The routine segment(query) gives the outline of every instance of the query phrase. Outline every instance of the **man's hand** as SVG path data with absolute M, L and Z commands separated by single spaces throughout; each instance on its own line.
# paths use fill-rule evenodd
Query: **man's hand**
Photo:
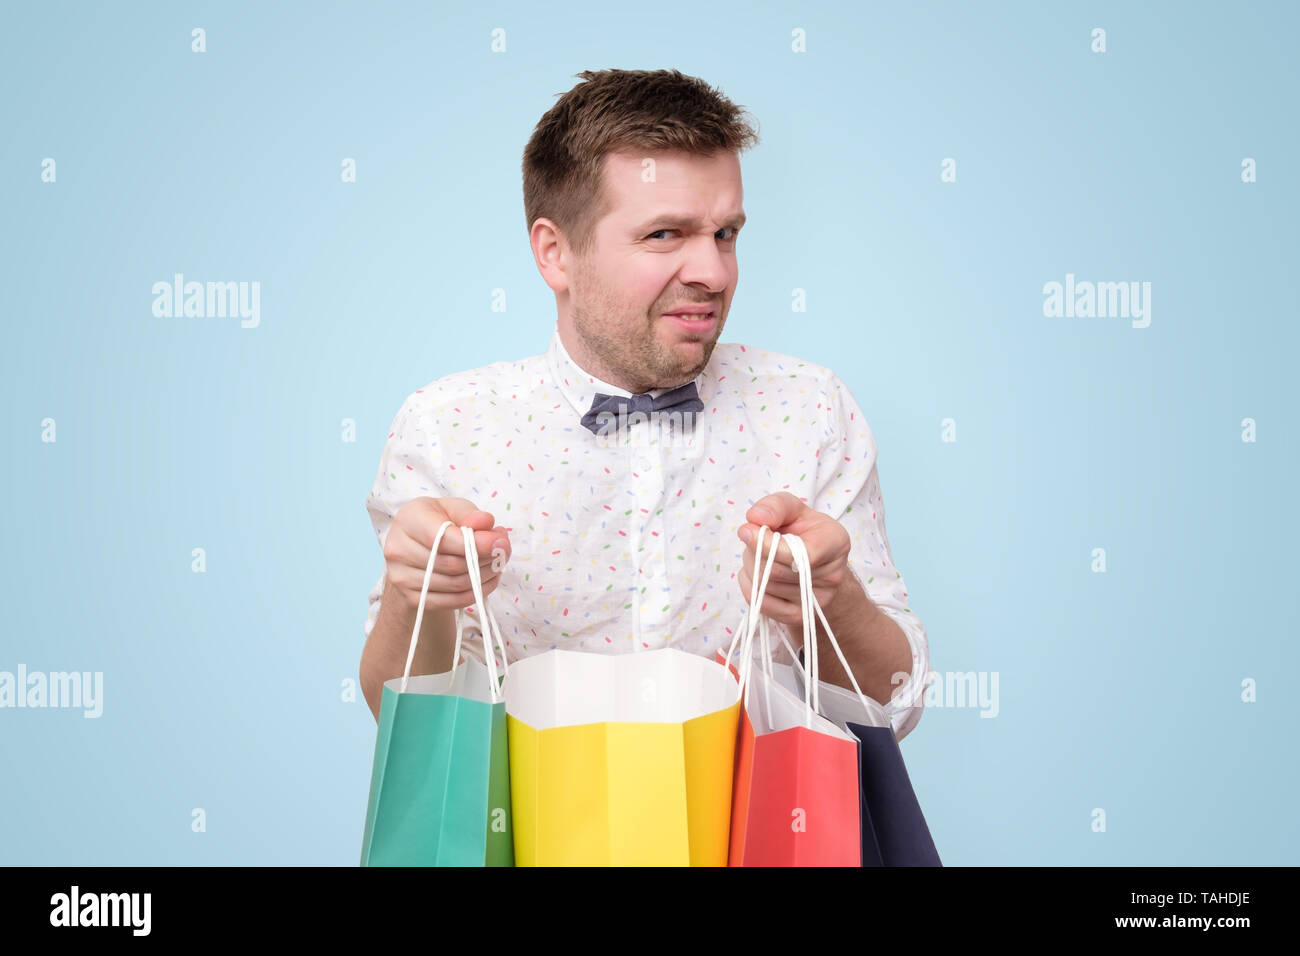
M 477 509 L 467 499 L 421 497 L 412 500 L 399 509 L 389 530 L 383 550 L 388 582 L 386 593 L 396 592 L 406 607 L 414 609 L 418 606 L 424 576 L 435 537 L 443 521 L 453 521 L 440 542 L 425 603 L 426 609 L 463 609 L 475 603 L 466 560 L 462 526 L 473 529 L 484 597 L 494 592 L 511 550 L 508 535 L 504 528 L 494 527 L 492 514 Z
M 772 532 L 795 534 L 802 540 L 807 549 L 812 573 L 813 592 L 824 613 L 851 575 L 847 565 L 851 542 L 849 533 L 837 520 L 808 506 L 787 491 L 760 498 L 746 513 L 747 523 L 738 529 L 738 535 L 747 547 L 738 581 L 745 599 L 749 603 L 755 574 L 761 576 L 771 550 Z M 797 635 L 803 622 L 798 573 L 793 569 L 792 554 L 783 540 L 779 545 L 760 609 L 763 616 L 792 626 Z M 754 545 L 759 527 L 765 525 L 770 529 L 764 538 L 764 551 L 756 571 Z

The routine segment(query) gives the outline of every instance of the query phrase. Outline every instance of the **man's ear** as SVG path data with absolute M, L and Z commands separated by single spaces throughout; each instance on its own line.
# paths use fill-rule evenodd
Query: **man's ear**
M 557 295 L 569 292 L 569 279 L 567 271 L 571 263 L 571 255 L 568 244 L 562 233 L 553 221 L 544 217 L 540 217 L 533 223 L 530 233 L 530 243 L 539 272 L 546 283 Z

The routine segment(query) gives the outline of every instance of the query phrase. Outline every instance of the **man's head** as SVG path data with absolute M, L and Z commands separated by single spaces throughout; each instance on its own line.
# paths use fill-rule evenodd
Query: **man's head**
M 707 363 L 724 325 L 737 282 L 736 233 L 744 218 L 739 153 L 758 143 L 758 134 L 744 119 L 741 109 L 700 80 L 674 70 L 644 71 L 607 70 L 578 73 L 584 81 L 563 95 L 537 125 L 523 156 L 524 205 L 534 257 L 545 281 L 556 292 L 561 338 L 575 360 L 598 377 L 635 393 L 681 385 L 695 378 Z M 711 309 L 712 321 L 687 323 L 666 315 L 676 308 Z

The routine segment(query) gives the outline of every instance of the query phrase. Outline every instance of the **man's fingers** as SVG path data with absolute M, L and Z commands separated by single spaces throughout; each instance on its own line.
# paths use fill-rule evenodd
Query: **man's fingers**
M 762 607 L 772 609 L 772 616 L 776 617 L 785 616 L 789 620 L 796 622 L 802 620 L 802 594 L 798 585 L 773 585 L 770 580 L 763 594 Z M 738 583 L 747 603 L 752 595 L 753 579 L 747 570 L 738 576 Z M 818 606 L 824 607 L 833 597 L 833 591 L 827 587 L 819 588 L 813 587 L 813 596 Z M 761 613 L 769 614 L 766 610 Z
M 802 606 L 797 601 L 793 603 L 773 596 L 768 592 L 764 596 L 760 604 L 759 614 L 772 620 L 789 624 L 797 628 L 802 621 Z M 743 586 L 742 590 L 748 602 L 749 589 Z
M 414 569 L 422 576 L 429 560 L 430 548 L 406 534 L 400 534 L 393 528 L 385 549 L 390 564 L 394 563 Z M 439 545 L 439 551 L 434 563 L 434 574 L 466 574 L 466 562 L 464 556 L 464 543 L 457 529 L 455 536 L 449 528 Z M 486 569 L 492 565 L 491 550 L 479 549 L 479 568 Z M 450 553 L 449 539 L 455 537 L 459 546 L 458 553 Z
M 385 550 L 389 558 L 389 576 L 398 587 L 419 590 L 424 580 L 425 568 L 429 566 L 429 549 L 407 535 L 398 535 L 395 528 Z M 429 581 L 429 591 L 446 591 L 453 589 L 469 589 L 469 573 L 464 557 L 447 553 L 441 546 L 446 543 L 447 535 L 443 535 L 442 543 L 438 547 L 438 554 L 433 563 L 433 574 Z M 498 553 L 486 547 L 478 549 L 478 573 L 484 582 L 504 569 L 504 562 L 498 562 Z M 491 536 L 491 532 L 474 532 L 474 541 L 480 535 Z M 464 539 L 460 538 L 461 551 L 464 551 Z M 506 559 L 511 558 L 507 543 Z
M 487 549 L 490 553 L 499 548 L 504 551 L 505 557 L 508 559 L 512 553 L 512 548 L 508 532 L 503 528 L 498 526 L 483 534 L 488 543 Z M 483 554 L 484 548 L 480 547 L 479 552 Z M 477 541 L 479 533 L 475 532 Z
M 441 573 L 436 571 L 430 577 L 429 594 L 438 594 L 444 597 L 448 595 L 467 595 L 466 604 L 473 603 L 472 581 L 468 573 L 463 571 L 463 564 L 461 573 Z M 404 566 L 393 570 L 390 580 L 395 587 L 418 594 L 422 588 L 425 570 Z M 485 594 L 490 586 L 494 588 L 500 577 L 500 572 L 493 573 L 488 569 L 483 569 L 479 577 Z
M 799 575 L 791 563 L 783 563 L 780 548 L 778 548 L 777 555 L 768 578 L 770 584 L 799 584 Z M 755 550 L 750 546 L 743 552 L 743 566 L 748 570 L 752 570 L 755 564 Z M 763 555 L 758 563 L 760 572 L 767 567 L 771 549 L 765 546 Z M 813 564 L 810 568 L 815 576 L 822 565 Z
M 793 594 L 797 600 L 801 585 L 799 572 L 776 565 L 767 576 L 767 594 Z M 753 554 L 747 554 L 740 568 L 752 586 L 755 577 L 762 583 L 762 575 L 755 574 L 754 567 Z M 810 577 L 814 590 L 819 587 L 835 587 L 826 580 L 828 575 L 814 567 Z
M 433 593 L 432 589 L 426 598 L 426 608 L 445 607 L 452 607 L 460 609 L 477 605 L 477 598 L 467 584 L 463 591 Z M 499 581 L 499 575 L 495 575 L 490 578 L 485 577 L 482 581 L 482 590 L 485 598 L 489 597 L 495 590 Z
M 491 545 L 494 519 L 491 513 L 476 508 L 471 501 L 461 498 L 419 498 L 421 505 L 416 514 L 416 520 L 407 526 L 413 537 L 427 549 L 431 547 L 440 527 L 449 520 L 452 524 L 444 531 L 438 552 L 464 556 L 462 527 L 468 527 L 475 532 L 475 541 L 481 550 Z
M 756 524 L 765 523 L 774 528 L 783 528 L 807 509 L 804 503 L 789 491 L 768 495 L 754 503 L 746 513 L 746 519 Z
M 779 568 L 791 568 L 793 561 L 793 555 L 784 539 L 779 540 L 773 573 L 774 576 Z M 771 551 L 771 546 L 774 536 L 770 531 L 764 535 L 762 559 L 765 566 Z M 747 529 L 753 533 L 751 543 L 747 544 L 747 550 L 751 555 L 754 553 L 758 530 L 757 526 L 751 525 L 744 525 L 741 530 Z
M 781 539 L 769 577 L 769 584 L 798 584 L 800 577 L 791 560 L 784 557 L 787 553 L 785 540 Z M 810 549 L 809 556 L 810 570 L 814 581 L 828 569 L 841 561 L 848 552 L 837 553 L 831 552 L 820 556 Z M 755 548 L 749 544 L 742 553 L 743 567 L 751 570 L 755 565 Z M 760 571 L 766 568 L 771 552 L 770 539 L 765 539 L 763 553 L 757 564 Z
M 798 604 L 801 599 L 801 592 L 798 584 L 789 585 L 785 584 L 772 584 L 770 581 L 764 592 L 764 596 L 770 596 Z
M 765 597 L 770 596 L 783 601 L 790 602 L 797 608 L 801 599 L 801 593 L 799 584 L 774 584 L 770 579 L 763 593 Z M 753 592 L 753 575 L 748 570 L 738 577 L 740 581 L 742 593 L 748 601 Z
M 774 578 L 780 570 L 793 568 L 793 554 L 787 543 L 787 536 L 783 534 L 778 542 L 773 572 Z M 806 547 L 811 567 L 815 570 L 822 564 L 834 559 L 833 555 L 820 555 L 816 544 L 805 539 L 804 543 Z M 751 542 L 746 544 L 747 556 L 753 556 L 755 549 L 754 543 L 757 539 L 757 527 L 752 525 L 744 525 L 738 531 L 738 535 L 746 530 L 753 532 Z M 769 533 L 764 535 L 762 561 L 765 566 L 772 550 L 773 534 Z
M 779 584 L 789 584 L 798 585 L 799 579 L 797 572 L 788 567 L 781 567 L 779 556 L 777 561 L 773 566 L 768 578 L 769 587 Z M 754 571 L 754 553 L 751 549 L 745 554 L 743 567 L 752 575 Z M 761 573 L 766 567 L 766 555 L 759 566 L 759 572 L 758 576 L 761 581 Z
M 438 546 L 439 555 L 450 555 L 464 559 L 466 553 L 463 526 L 452 519 L 442 519 L 454 521 L 443 533 Z M 442 524 L 442 520 L 436 520 L 424 527 L 418 539 L 426 554 L 432 546 Z M 474 539 L 477 550 L 481 551 L 485 547 L 490 547 L 490 538 L 487 532 L 474 531 Z
M 792 604 L 766 595 L 761 603 L 760 615 L 796 627 L 802 622 L 802 610 L 799 604 Z
M 445 517 L 453 521 L 457 526 L 468 526 L 477 531 L 482 530 L 486 531 L 492 528 L 494 520 L 490 513 L 480 510 L 469 500 L 462 498 L 449 498 L 436 499 L 437 503 Z
M 473 519 L 474 523 L 466 525 L 454 523 L 444 531 L 438 546 L 439 563 L 445 555 L 464 561 L 466 554 L 463 526 L 488 525 L 473 531 L 474 544 L 480 565 L 488 565 L 492 559 L 492 553 L 498 542 L 504 540 L 506 556 L 511 553 L 508 536 L 504 529 L 492 529 L 491 516 L 484 512 L 476 512 L 482 519 Z M 429 553 L 443 520 L 453 519 L 433 520 L 416 534 L 415 543 L 420 546 L 422 553 L 418 558 L 421 566 L 427 563 Z

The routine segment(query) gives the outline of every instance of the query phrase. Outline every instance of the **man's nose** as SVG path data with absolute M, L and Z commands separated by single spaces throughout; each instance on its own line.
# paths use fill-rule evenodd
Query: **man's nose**
M 711 236 L 693 238 L 688 245 L 685 261 L 680 274 L 683 282 L 687 284 L 700 285 L 715 293 L 721 293 L 727 286 L 730 276 L 723 252 L 718 246 L 717 240 Z

